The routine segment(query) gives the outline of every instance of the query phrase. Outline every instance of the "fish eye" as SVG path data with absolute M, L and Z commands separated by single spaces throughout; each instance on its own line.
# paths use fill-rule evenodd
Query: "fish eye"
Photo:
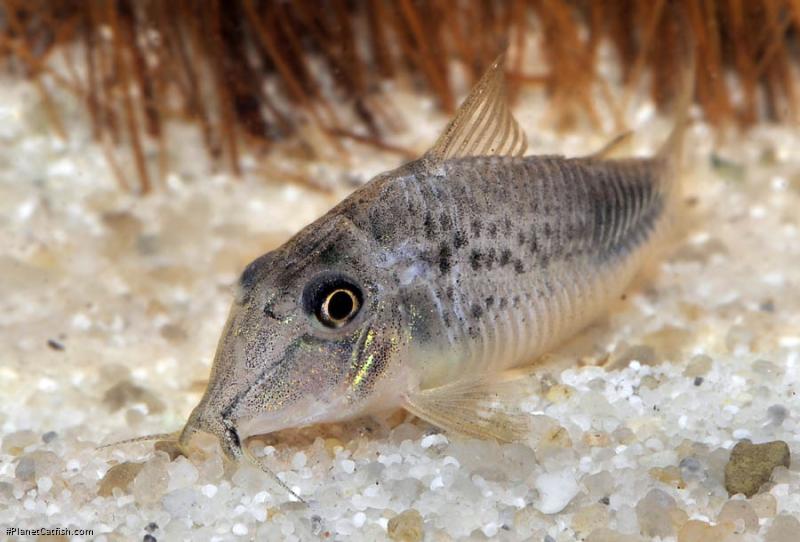
M 325 325 L 329 327 L 339 327 L 350 321 L 357 313 L 360 307 L 360 303 L 358 297 L 354 291 L 346 287 L 335 289 L 326 294 L 319 308 L 317 316 L 320 321 Z
M 312 314 L 320 323 L 329 328 L 340 328 L 354 319 L 359 312 L 362 305 L 362 291 L 351 281 L 339 276 L 324 276 L 310 282 L 305 289 L 303 296 L 303 300 L 307 313 Z

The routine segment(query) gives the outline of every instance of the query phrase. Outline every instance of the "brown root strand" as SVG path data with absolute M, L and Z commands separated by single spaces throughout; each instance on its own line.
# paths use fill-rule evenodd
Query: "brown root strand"
M 800 68 L 800 0 L 505 0 L 484 3 L 465 0 L 334 0 L 322 4 L 312 0 L 211 0 L 201 3 L 194 0 L 0 0 L 0 70 L 32 79 L 54 133 L 70 137 L 52 94 L 59 86 L 82 99 L 95 140 L 129 147 L 139 182 L 121 184 L 145 193 L 153 187 L 150 170 L 165 176 L 170 142 L 164 139 L 164 123 L 177 118 L 195 122 L 209 155 L 238 175 L 243 146 L 261 149 L 299 133 L 301 124 L 311 122 L 337 146 L 339 138 L 363 138 L 362 142 L 397 153 L 390 141 L 394 124 L 375 100 L 380 82 L 394 78 L 412 82 L 419 91 L 431 93 L 445 112 L 454 110 L 459 98 L 450 73 L 456 62 L 465 71 L 468 83 L 474 82 L 500 51 L 509 46 L 510 95 L 514 98 L 524 87 L 544 84 L 553 105 L 549 121 L 568 129 L 578 118 L 599 125 L 599 110 L 609 107 L 616 121 L 641 88 L 648 88 L 656 107 L 667 110 L 676 94 L 682 37 L 690 36 L 698 68 L 695 100 L 712 126 L 749 126 L 759 121 L 797 122 L 800 110 L 797 72 Z M 599 44 L 609 43 L 620 62 L 624 97 L 612 99 L 609 84 L 598 72 Z M 548 73 L 525 73 L 526 47 L 536 42 L 548 67 Z

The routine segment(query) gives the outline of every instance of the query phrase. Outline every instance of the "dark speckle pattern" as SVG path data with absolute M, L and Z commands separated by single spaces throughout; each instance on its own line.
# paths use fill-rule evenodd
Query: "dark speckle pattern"
M 497 253 L 496 248 L 492 247 L 486 252 L 485 263 L 487 269 L 491 270 L 494 265 L 496 264 Z
M 436 233 L 435 225 L 433 221 L 432 215 L 428 212 L 427 212 L 424 219 L 423 226 L 424 230 L 424 234 L 427 239 L 433 239 Z
M 362 217 L 378 214 L 392 217 L 395 233 L 394 246 L 401 248 L 406 268 L 418 260 L 429 261 L 432 273 L 419 278 L 433 283 L 429 290 L 442 329 L 430 333 L 458 343 L 459 333 L 482 341 L 476 334 L 488 311 L 496 325 L 506 325 L 511 316 L 531 322 L 550 317 L 540 311 L 571 310 L 573 304 L 563 299 L 563 292 L 575 292 L 574 286 L 565 287 L 564 281 L 581 279 L 581 286 L 601 272 L 614 277 L 617 268 L 649 241 L 665 213 L 665 191 L 659 162 L 643 160 L 604 161 L 555 157 L 495 158 L 476 157 L 449 160 L 434 176 L 414 163 L 401 169 L 403 174 L 383 182 L 380 188 L 375 187 L 372 202 L 373 213 L 364 213 L 361 208 L 348 208 L 348 217 L 365 231 L 376 231 Z M 541 324 L 551 336 L 559 333 L 545 320 Z M 402 200 L 402 208 L 394 208 Z
M 475 271 L 479 270 L 481 266 L 482 255 L 480 251 L 473 249 L 470 254 L 469 260 L 471 268 Z
M 565 159 L 560 157 L 496 158 L 475 157 L 450 160 L 433 176 L 417 163 L 403 168 L 403 174 L 374 188 L 371 214 L 392 217 L 396 238 L 393 245 L 408 251 L 409 241 L 415 249 L 403 257 L 413 262 L 415 257 L 429 261 L 435 273 L 421 275 L 419 280 L 429 284 L 436 314 L 428 323 L 441 322 L 438 335 L 458 344 L 460 334 L 480 341 L 481 322 L 503 323 L 513 315 L 529 325 L 540 317 L 544 307 L 550 312 L 562 307 L 562 282 L 580 271 L 584 281 L 606 268 L 610 274 L 651 237 L 664 213 L 664 194 L 658 161 L 603 161 L 584 159 Z M 365 231 L 377 231 L 368 224 L 362 224 L 363 209 L 344 206 L 350 219 Z M 536 309 L 538 316 L 527 314 Z
M 481 318 L 483 314 L 483 310 L 481 306 L 476 303 L 472 305 L 471 310 L 471 314 L 472 318 L 477 319 Z
M 456 231 L 454 235 L 453 245 L 456 250 L 460 249 L 467 244 L 467 238 L 465 234 L 461 231 Z
M 482 228 L 482 224 L 480 220 L 476 218 L 474 219 L 473 219 L 471 223 L 471 227 L 472 235 L 475 237 L 479 237 L 481 234 Z
M 452 253 L 450 247 L 446 244 L 442 244 L 439 251 L 438 261 L 439 269 L 442 274 L 446 274 L 450 271 L 451 267 L 451 263 Z

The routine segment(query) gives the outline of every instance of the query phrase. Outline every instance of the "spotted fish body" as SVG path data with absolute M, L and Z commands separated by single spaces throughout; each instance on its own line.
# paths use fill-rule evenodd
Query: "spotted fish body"
M 460 375 L 494 372 L 528 363 L 585 325 L 621 293 L 669 222 L 670 183 L 662 160 L 607 161 L 544 156 L 538 157 L 470 157 L 447 160 L 432 172 L 422 163 L 413 163 L 365 190 L 336 209 L 377 244 L 375 265 L 391 269 L 391 288 L 399 292 L 401 307 L 417 352 L 408 360 L 422 388 L 437 387 L 456 380 Z
M 290 427 L 341 420 L 372 412 L 402 407 L 443 429 L 504 440 L 519 438 L 524 424 L 488 405 L 498 399 L 494 378 L 509 368 L 526 365 L 595 318 L 623 291 L 645 258 L 667 231 L 678 194 L 674 158 L 680 145 L 682 121 L 657 156 L 647 159 L 606 160 L 602 154 L 581 158 L 524 155 L 525 137 L 506 106 L 501 65 L 499 59 L 477 85 L 434 146 L 420 159 L 378 176 L 279 248 L 252 262 L 242 274 L 236 298 L 219 344 L 208 388 L 180 435 L 183 446 L 196 430 L 216 434 L 229 458 L 242 457 L 244 438 Z

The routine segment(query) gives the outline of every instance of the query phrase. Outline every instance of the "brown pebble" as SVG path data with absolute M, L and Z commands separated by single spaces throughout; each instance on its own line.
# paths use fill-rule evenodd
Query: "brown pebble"
M 126 405 L 136 403 L 143 403 L 147 405 L 149 413 L 154 414 L 164 411 L 165 407 L 164 403 L 150 391 L 127 380 L 123 380 L 110 388 L 104 393 L 103 402 L 111 412 L 116 412 Z
M 686 484 L 682 477 L 680 468 L 675 466 L 669 466 L 665 468 L 654 467 L 649 470 L 649 474 L 652 478 L 677 489 L 685 489 Z
M 144 466 L 144 463 L 139 463 L 125 462 L 114 466 L 109 469 L 99 483 L 97 494 L 102 497 L 107 497 L 112 496 L 114 488 L 119 488 L 124 492 L 128 493 L 132 482 Z
M 154 449 L 158 451 L 162 451 L 166 453 L 169 457 L 170 461 L 174 461 L 178 456 L 184 456 L 183 452 L 179 446 L 177 441 L 173 440 L 158 440 L 154 445 Z
M 423 538 L 423 519 L 419 512 L 413 509 L 408 509 L 389 520 L 387 528 L 388 535 L 391 540 L 398 542 L 420 542 Z
M 788 445 L 782 441 L 775 441 L 759 444 L 754 444 L 749 440 L 741 440 L 733 449 L 728 462 L 725 467 L 725 487 L 730 495 L 741 493 L 748 497 L 755 495 L 764 483 L 769 482 L 773 469 L 779 466 L 790 467 L 790 453 Z

